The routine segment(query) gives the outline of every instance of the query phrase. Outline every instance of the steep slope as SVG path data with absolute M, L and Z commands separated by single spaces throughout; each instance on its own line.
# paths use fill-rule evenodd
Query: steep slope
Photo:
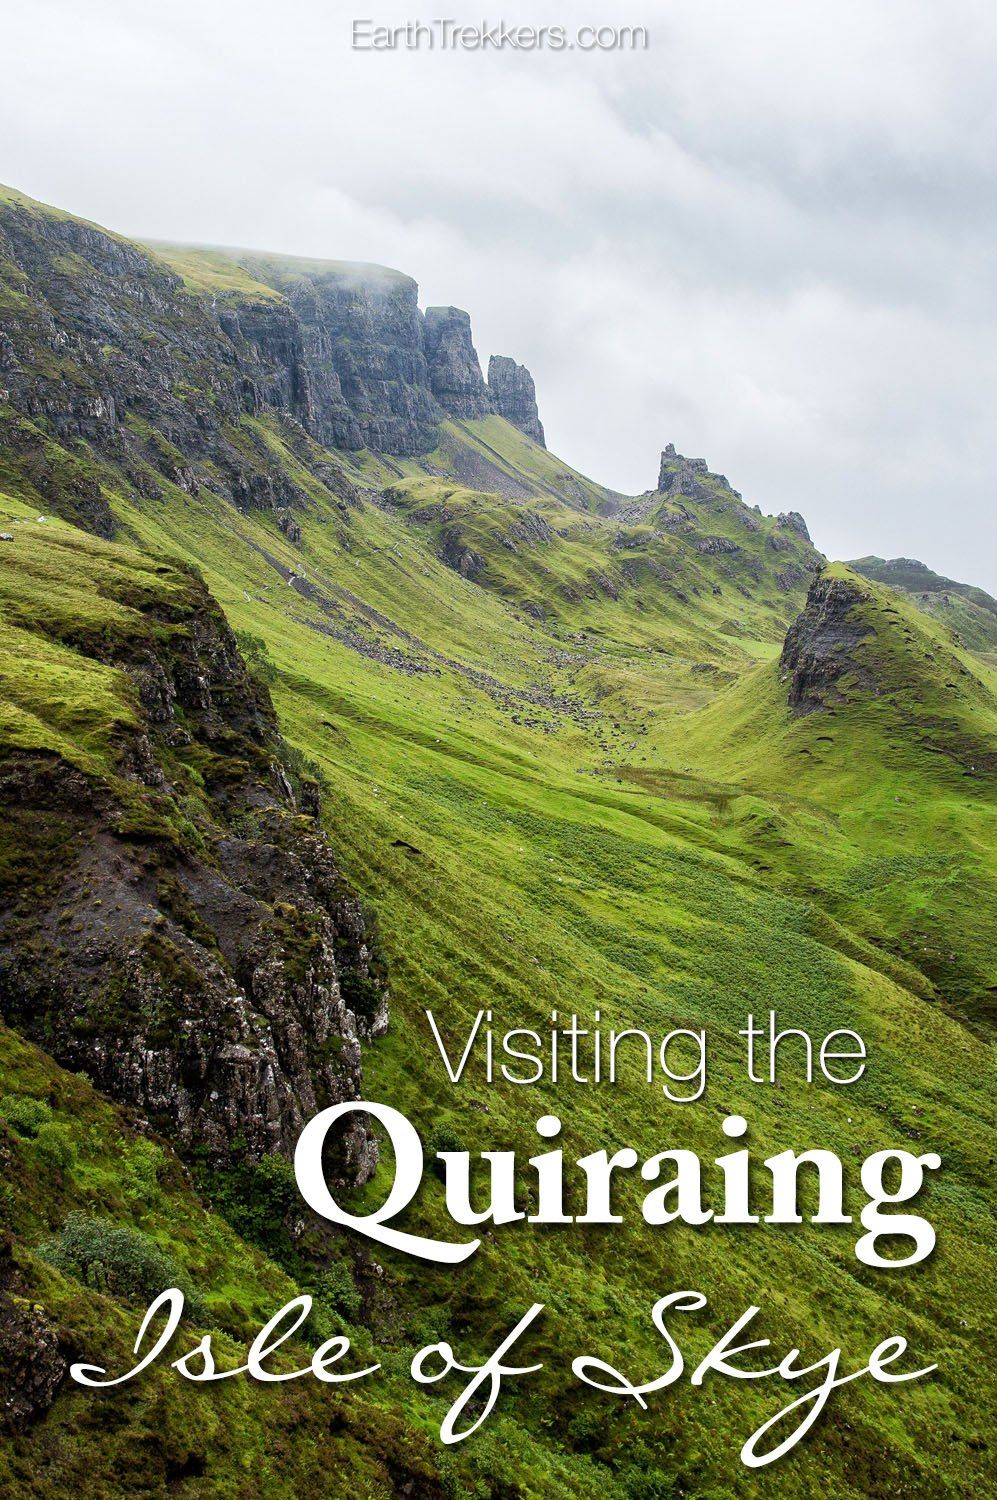
M 166 1283 L 184 1289 L 190 1311 L 177 1336 L 177 1355 L 209 1333 L 219 1367 L 234 1368 L 245 1356 L 246 1347 L 272 1312 L 302 1290 L 301 1282 L 239 1236 L 193 1189 L 188 1174 L 164 1141 L 151 1137 L 142 1119 L 107 1102 L 80 1075 L 63 1071 L 46 1055 L 0 1023 L 0 1149 L 4 1220 L 0 1243 L 0 1487 L 5 1495 L 63 1496 L 68 1491 L 102 1500 L 127 1492 L 160 1500 L 179 1495 L 272 1496 L 277 1500 L 328 1494 L 329 1474 L 345 1475 L 357 1493 L 377 1496 L 403 1492 L 422 1500 L 453 1491 L 453 1481 L 426 1432 L 428 1411 L 402 1416 L 398 1385 L 389 1376 L 359 1402 L 340 1390 L 298 1381 L 276 1387 L 229 1379 L 205 1390 L 177 1378 L 166 1363 L 150 1367 L 142 1380 L 95 1395 L 68 1379 L 69 1362 L 98 1356 L 110 1372 L 131 1368 L 136 1328 L 146 1305 Z M 370 1363 L 370 1338 L 359 1321 L 360 1300 L 378 1284 L 373 1268 L 325 1245 L 323 1275 L 309 1272 L 306 1285 L 315 1303 L 305 1334 L 314 1343 L 288 1346 L 283 1363 L 306 1362 L 316 1341 L 348 1330 L 357 1359 Z M 273 1243 L 284 1218 L 299 1215 L 291 1173 L 261 1170 L 239 1182 Z
M 835 564 L 815 579 L 805 609 L 789 632 L 780 662 L 760 669 L 681 724 L 680 755 L 703 772 L 770 800 L 776 792 L 781 810 L 745 809 L 755 826 L 759 857 L 772 858 L 770 845 L 799 843 L 797 858 L 821 887 L 835 915 L 892 949 L 928 981 L 927 993 L 982 1026 L 997 1018 L 992 916 L 997 897 L 991 853 L 997 831 L 997 677 L 952 635 L 894 592 Z M 834 817 L 815 841 L 802 809 L 816 804 Z
M 23 519 L 0 497 L 11 531 L 0 579 L 3 644 L 3 702 L 0 717 L 0 794 L 8 810 L 0 894 L 0 1013 L 69 1067 L 84 1069 L 107 1092 L 141 1108 L 183 1144 L 214 1155 L 290 1153 L 304 1121 L 324 1104 L 360 1095 L 359 1037 L 385 1027 L 385 1005 L 361 912 L 316 824 L 318 787 L 280 736 L 266 687 L 249 674 L 219 610 L 197 579 L 179 568 L 83 536 L 75 529 Z M 363 1179 L 373 1168 L 371 1145 L 360 1131 L 346 1146 L 349 1175 Z
M 296 1195 L 260 1161 L 196 1164 L 199 1202 L 163 1168 L 157 1203 L 111 1187 L 121 1116 L 17 1037 L 5 1032 L 11 1091 L 48 1097 L 61 1125 L 102 1120 L 76 1165 L 38 1173 L 36 1137 L 7 1129 L 22 1291 L 73 1332 L 93 1358 L 121 1344 L 141 1297 L 99 1303 L 110 1333 L 84 1307 L 69 1211 L 79 1206 L 148 1231 L 184 1266 L 227 1333 L 281 1302 L 288 1279 L 319 1291 L 385 1375 L 335 1403 L 318 1438 L 315 1400 L 294 1383 L 251 1397 L 240 1388 L 195 1421 L 158 1386 L 130 1396 L 123 1429 L 99 1430 L 100 1409 L 65 1391 L 16 1441 L 15 1461 L 45 1496 L 122 1458 L 121 1430 L 139 1439 L 140 1479 L 151 1494 L 226 1495 L 260 1490 L 232 1459 L 271 1447 L 265 1479 L 274 1495 L 325 1496 L 331 1471 L 349 1493 L 523 1497 L 694 1494 L 719 1500 L 757 1491 L 736 1465 L 740 1443 L 774 1408 L 755 1383 L 721 1383 L 637 1413 L 577 1387 L 564 1355 L 624 1350 L 635 1371 L 660 1370 L 663 1353 L 648 1310 L 665 1290 L 702 1287 L 710 1307 L 682 1341 L 691 1362 L 752 1302 L 765 1301 L 759 1333 L 818 1356 L 841 1344 L 855 1364 L 890 1331 L 942 1368 L 889 1402 L 857 1382 L 777 1473 L 780 1496 L 975 1498 L 988 1484 L 984 1315 L 996 1268 L 986 1197 L 990 1185 L 989 1052 L 975 1031 L 988 984 L 982 946 L 994 901 L 989 763 L 977 749 L 993 731 L 987 669 L 897 597 L 833 568 L 811 584 L 819 560 L 795 513 L 768 519 L 745 506 L 723 478 L 666 449 L 656 490 L 628 499 L 588 482 L 497 413 L 442 419 L 425 452 L 326 448 L 303 394 L 315 389 L 290 298 L 229 254 L 185 251 L 185 287 L 154 261 L 84 240 L 90 271 L 56 265 L 64 233 L 33 208 L 31 266 L 11 272 L 17 357 L 0 423 L 6 489 L 3 617 L 46 563 L 53 504 L 82 523 L 81 486 L 126 548 L 60 531 L 78 573 L 64 614 L 146 628 L 119 594 L 125 578 L 211 606 L 175 557 L 198 568 L 272 697 L 292 776 L 321 781 L 321 822 L 345 877 L 377 914 L 392 987 L 391 1027 L 362 1057 L 365 1095 L 403 1108 L 433 1149 L 536 1151 L 538 1115 L 559 1112 L 567 1157 L 628 1143 L 644 1157 L 680 1142 L 709 1161 L 718 1152 L 720 1113 L 744 1112 L 756 1153 L 828 1145 L 846 1162 L 910 1137 L 942 1152 L 946 1168 L 925 1196 L 939 1245 L 914 1279 L 859 1265 L 852 1231 L 766 1226 L 744 1236 L 640 1223 L 635 1184 L 621 1183 L 622 1226 L 502 1227 L 465 1266 L 443 1270 L 294 1228 Z M 549 1027 L 552 1010 L 663 1033 L 675 1025 L 709 1029 L 712 1073 L 703 1103 L 670 1105 L 635 1066 L 612 1087 L 486 1084 L 476 1062 L 459 1086 L 449 1084 L 423 1014 L 427 1005 L 455 1038 L 487 1007 L 499 1026 Z M 35 741 L 108 782 L 121 741 L 149 730 L 117 647 L 93 657 L 59 632 L 43 641 L 40 609 L 10 644 L 59 653 L 62 686 L 32 711 Z M 405 1377 L 414 1350 L 441 1337 L 480 1361 L 535 1300 L 548 1306 L 527 1358 L 545 1363 L 534 1383 L 510 1383 L 480 1435 L 448 1454 L 430 1437 L 456 1387 L 422 1392 Z M 870 1069 L 856 1087 L 747 1085 L 739 1065 L 744 1017 L 775 1008 L 782 1026 L 855 1027 L 869 1040 Z M 209 850 L 230 821 L 213 788 L 181 777 L 171 751 L 162 819 L 190 816 Z M 270 739 L 237 793 L 255 789 L 300 836 L 307 828 L 274 781 L 280 748 Z M 407 1226 L 451 1238 L 436 1176 L 428 1171 Z M 114 425 L 80 426 L 94 389 L 114 398 Z M 249 336 L 248 307 L 287 328 L 288 344 Z M 377 420 L 407 422 L 399 379 Z M 380 1202 L 389 1174 L 382 1163 L 360 1201 Z M 295 295 L 305 302 L 311 270 L 298 265 Z M 222 1219 L 267 1253 L 256 1259 Z

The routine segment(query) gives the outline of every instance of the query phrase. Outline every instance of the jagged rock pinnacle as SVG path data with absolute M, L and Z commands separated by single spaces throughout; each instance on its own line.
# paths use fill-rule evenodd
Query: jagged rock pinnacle
M 491 355 L 488 368 L 488 387 L 496 412 L 528 435 L 541 446 L 546 447 L 544 428 L 539 418 L 534 381 L 529 370 L 508 356 Z
M 492 402 L 481 372 L 477 354 L 473 346 L 469 314 L 461 309 L 448 306 L 427 308 L 424 317 L 424 346 L 432 394 L 444 411 L 460 419 L 473 419 L 489 414 L 492 409 Z

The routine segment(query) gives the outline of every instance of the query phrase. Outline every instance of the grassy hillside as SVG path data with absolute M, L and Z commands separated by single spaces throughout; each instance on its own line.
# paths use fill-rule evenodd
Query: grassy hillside
M 997 602 L 984 590 L 946 578 L 916 560 L 900 558 L 888 561 L 871 556 L 854 561 L 850 565 L 863 576 L 900 590 L 921 610 L 940 620 L 957 633 L 961 641 L 972 650 L 992 658 L 997 654 Z
M 930 983 L 929 996 L 985 1027 L 994 1022 L 992 937 L 995 749 L 997 745 L 997 678 L 988 666 L 892 590 L 865 582 L 838 564 L 826 574 L 851 590 L 848 614 L 862 634 L 825 708 L 799 717 L 786 714 L 786 664 L 763 666 L 680 726 L 681 753 L 696 769 L 764 800 L 751 814 L 761 851 L 767 840 L 799 843 L 792 861 L 824 890 L 830 910 L 910 963 Z M 816 805 L 832 815 L 805 826 Z M 785 799 L 784 809 L 771 802 L 773 792 Z
M 225 450 L 293 496 L 289 519 L 266 504 L 234 503 L 214 450 L 196 455 L 194 482 L 172 454 L 182 413 L 168 435 L 136 410 L 119 444 L 69 440 L 34 423 L 51 466 L 65 463 L 101 493 L 116 523 L 113 543 L 37 520 L 47 503 L 18 444 L 5 445 L 0 557 L 9 743 L 45 744 L 78 766 L 112 773 L 130 703 L 119 678 L 46 633 L 40 586 L 113 629 L 116 613 L 101 582 L 109 568 L 168 589 L 167 556 L 197 567 L 268 684 L 284 735 L 323 783 L 323 822 L 347 876 L 376 914 L 391 978 L 391 1026 L 364 1054 L 365 1091 L 410 1115 L 430 1149 L 537 1149 L 536 1118 L 556 1109 L 568 1158 L 629 1143 L 644 1157 L 681 1143 L 709 1161 L 725 1146 L 721 1116 L 742 1111 L 758 1154 L 826 1145 L 849 1166 L 848 1206 L 858 1213 L 857 1165 L 873 1151 L 913 1141 L 944 1159 L 921 1204 L 939 1232 L 936 1253 L 913 1272 L 867 1269 L 854 1258 L 855 1227 L 649 1228 L 639 1218 L 639 1183 L 621 1185 L 622 1226 L 501 1227 L 464 1266 L 440 1271 L 377 1247 L 376 1264 L 339 1240 L 293 1241 L 271 1183 L 186 1164 L 15 1035 L 4 1032 L 4 1092 L 45 1098 L 76 1155 L 38 1168 L 36 1136 L 4 1129 L 19 1295 L 39 1301 L 64 1338 L 98 1360 L 133 1327 L 138 1299 L 105 1294 L 96 1305 L 44 1249 L 76 1206 L 148 1233 L 196 1283 L 210 1321 L 232 1339 L 297 1285 L 326 1290 L 323 1308 L 384 1365 L 383 1379 L 335 1399 L 298 1386 L 197 1395 L 159 1381 L 134 1390 L 116 1426 L 81 1394 L 66 1395 L 0 1459 L 38 1495 L 58 1494 L 83 1471 L 108 1476 L 131 1441 L 137 1494 L 244 1495 L 328 1494 L 329 1480 L 357 1495 L 708 1497 L 977 1497 L 989 1493 L 987 1314 L 994 1279 L 987 1020 L 993 986 L 994 677 L 988 666 L 898 595 L 833 568 L 855 644 L 828 668 L 821 705 L 800 714 L 788 702 L 796 668 L 779 659 L 787 628 L 803 608 L 817 555 L 790 521 L 755 515 L 717 475 L 627 500 L 594 487 L 498 418 L 444 425 L 438 449 L 418 458 L 326 451 L 296 423 L 260 410 L 224 419 Z M 938 1375 L 894 1390 L 846 1386 L 806 1443 L 761 1477 L 738 1466 L 740 1444 L 783 1400 L 750 1382 L 661 1393 L 645 1414 L 579 1388 L 569 1358 L 586 1351 L 653 1373 L 665 1363 L 649 1309 L 664 1291 L 699 1287 L 710 1299 L 683 1344 L 694 1361 L 751 1302 L 762 1304 L 758 1335 L 817 1358 L 839 1343 L 852 1367 L 894 1332 Z M 449 1083 L 423 1014 L 427 1006 L 458 1037 L 485 1006 L 502 1029 L 600 1009 L 607 1025 L 709 1028 L 711 1081 L 703 1101 L 677 1106 L 632 1069 L 614 1087 Z M 404 1374 L 416 1348 L 443 1337 L 467 1363 L 485 1357 L 534 1300 L 548 1307 L 526 1353 L 544 1372 L 508 1391 L 477 1437 L 446 1454 L 432 1437 L 457 1383 L 421 1392 Z M 848 1090 L 783 1074 L 775 1087 L 745 1083 L 738 1029 L 773 1007 L 781 1026 L 858 1029 L 871 1053 L 865 1078 Z M 406 1226 L 452 1239 L 438 1180 L 430 1171 Z M 202 260 L 184 273 L 194 293 L 213 296 Z M 390 1176 L 384 1163 L 359 1201 L 379 1202 Z M 170 398 L 203 412 L 207 385 Z M 156 1155 L 134 1190 L 126 1161 Z

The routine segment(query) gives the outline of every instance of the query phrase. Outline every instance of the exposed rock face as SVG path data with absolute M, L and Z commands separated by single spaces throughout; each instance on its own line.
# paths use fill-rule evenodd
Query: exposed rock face
M 331 269 L 320 265 L 303 272 L 294 263 L 244 256 L 244 265 L 260 280 L 282 293 L 299 331 L 302 364 L 307 378 L 308 406 L 298 419 L 325 445 L 349 449 L 367 447 L 404 456 L 426 451 L 435 445 L 441 412 L 432 392 L 423 344 L 423 319 L 418 307 L 418 287 L 411 278 L 376 267 Z M 265 304 L 279 323 L 283 316 L 282 303 Z
M 696 540 L 693 544 L 696 550 L 703 555 L 737 554 L 741 549 L 736 542 L 721 536 L 707 536 Z
M 18 1271 L 11 1252 L 12 1244 L 7 1235 L 0 1235 L 0 1431 L 22 1431 L 41 1418 L 51 1406 L 68 1371 L 68 1361 L 59 1337 L 41 1310 L 24 1297 Z M 4 1154 L 0 1144 L 0 1161 Z
M 544 429 L 539 417 L 534 381 L 528 369 L 508 356 L 491 355 L 488 368 L 488 387 L 496 412 L 524 432 L 541 446 L 546 447 Z
M 315 783 L 296 781 L 265 688 L 250 676 L 219 609 L 192 576 L 181 593 L 158 596 L 144 605 L 145 634 L 74 641 L 76 648 L 122 669 L 134 685 L 139 724 L 122 732 L 119 779 L 87 775 L 55 756 L 0 746 L 0 799 L 36 844 L 30 888 L 17 878 L 0 890 L 0 1012 L 66 1066 L 86 1071 L 105 1092 L 146 1112 L 172 1139 L 220 1158 L 237 1148 L 254 1157 L 276 1152 L 289 1154 L 304 1122 L 324 1105 L 360 1096 L 362 1040 L 386 1025 L 386 989 L 362 912 L 313 816 L 318 801 Z M 376 1159 L 372 1142 L 360 1126 L 344 1141 L 339 1166 L 344 1180 L 365 1181 Z
M 718 482 L 726 489 L 731 490 L 724 476 L 711 474 L 704 459 L 689 458 L 677 452 L 674 445 L 670 442 L 662 452 L 657 487 L 658 491 L 673 496 L 685 496 L 693 499 L 709 501 L 714 498 L 714 492 L 704 481 L 708 479 Z
M 870 633 L 869 627 L 853 617 L 854 608 L 865 598 L 862 591 L 849 580 L 830 577 L 823 573 L 817 575 L 810 588 L 805 608 L 790 628 L 785 641 L 780 661 L 781 670 L 789 677 L 788 703 L 798 715 L 825 709 L 840 697 L 837 685 L 845 675 L 856 673 L 863 679 L 868 675 L 854 656 L 855 647 Z
M 474 581 L 484 569 L 484 561 L 479 554 L 466 544 L 457 526 L 450 526 L 443 533 L 438 554 L 442 563 L 460 573 L 463 578 Z
M 806 522 L 800 512 L 793 511 L 786 513 L 781 513 L 777 518 L 778 524 L 784 528 L 795 532 L 810 543 L 811 539 Z
M 508 532 L 502 539 L 503 546 L 515 551 L 518 544 L 537 545 L 546 545 L 554 540 L 554 532 L 541 513 L 530 510 L 523 510 L 510 527 Z
M 481 373 L 480 363 L 472 342 L 470 319 L 466 312 L 455 307 L 427 307 L 424 324 L 424 345 L 430 385 L 434 397 L 445 412 L 460 419 L 469 420 L 489 414 L 493 409 L 493 403 Z

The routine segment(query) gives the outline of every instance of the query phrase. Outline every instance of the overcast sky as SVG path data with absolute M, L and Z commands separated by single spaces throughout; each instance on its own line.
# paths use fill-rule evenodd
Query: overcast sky
M 33 195 L 132 235 L 228 244 L 393 264 L 419 280 L 423 304 L 453 302 L 470 310 L 479 354 L 510 353 L 532 369 L 551 448 L 596 479 L 627 492 L 652 487 L 664 443 L 706 460 L 763 510 L 801 509 L 819 546 L 835 557 L 916 555 L 940 571 L 996 590 L 997 338 L 994 255 L 997 143 L 997 6 L 990 0 L 625 0 L 497 3 L 488 20 L 645 25 L 650 45 L 637 53 L 351 52 L 352 20 L 482 19 L 481 4 L 318 0 L 177 0 L 151 7 L 128 0 L 6 0 L 0 119 L 0 177 Z

